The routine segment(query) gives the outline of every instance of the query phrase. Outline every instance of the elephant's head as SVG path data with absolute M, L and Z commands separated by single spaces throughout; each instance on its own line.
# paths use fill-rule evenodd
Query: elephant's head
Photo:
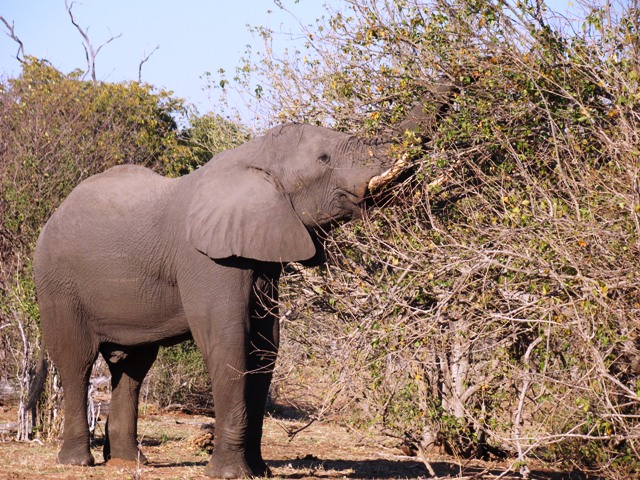
M 321 127 L 297 124 L 290 124 L 274 128 L 265 135 L 237 148 L 218 155 L 197 173 L 198 178 L 186 218 L 189 241 L 199 250 L 215 260 L 235 256 L 271 262 L 305 261 L 317 256 L 319 243 L 315 234 L 338 222 L 351 220 L 360 216 L 362 202 L 370 191 L 387 183 L 402 170 L 403 159 L 394 159 L 388 154 L 392 136 L 365 139 Z M 422 119 L 421 109 L 414 109 L 401 128 L 415 128 Z
M 361 205 L 367 195 L 369 182 L 393 165 L 394 161 L 388 154 L 389 143 L 360 138 L 321 127 L 290 124 L 273 128 L 266 135 L 216 157 L 200 170 L 186 217 L 188 236 L 197 249 L 215 260 L 235 256 L 271 262 L 304 261 L 316 256 L 318 244 L 313 232 L 326 229 L 339 222 L 355 219 L 361 215 Z
M 394 161 L 388 154 L 389 143 L 375 139 L 363 139 L 321 127 L 306 125 L 285 125 L 271 130 L 265 138 L 274 154 L 265 169 L 274 182 L 278 182 L 290 201 L 292 209 L 307 229 L 325 229 L 335 223 L 352 220 L 361 216 L 361 205 L 368 192 L 369 181 L 390 167 Z

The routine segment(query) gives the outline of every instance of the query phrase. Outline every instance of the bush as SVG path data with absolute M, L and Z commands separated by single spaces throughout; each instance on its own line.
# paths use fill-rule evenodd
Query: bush
M 174 115 L 184 112 L 184 105 L 164 92 L 154 93 L 151 86 L 136 83 L 116 84 L 87 82 L 78 79 L 79 73 L 64 75 L 46 63 L 30 58 L 24 64 L 20 77 L 6 81 L 0 87 L 0 130 L 2 139 L 0 145 L 0 184 L 3 194 L 0 215 L 0 255 L 5 271 L 2 283 L 4 292 L 11 281 L 6 275 L 13 271 L 18 257 L 28 258 L 41 226 L 55 208 L 82 179 L 117 164 L 136 162 L 164 173 L 179 158 L 190 155 L 189 149 L 180 144 Z
M 345 226 L 333 237 L 331 265 L 320 272 L 289 275 L 289 288 L 303 297 L 285 295 L 285 371 L 316 372 L 310 383 L 330 385 L 340 378 L 342 389 L 336 406 L 357 406 L 364 421 L 380 423 L 395 434 L 421 440 L 424 449 L 434 442 L 462 456 L 483 456 L 505 452 L 518 457 L 512 467 L 526 469 L 527 457 L 537 456 L 623 477 L 637 470 L 638 445 L 640 322 L 640 190 L 638 139 L 640 112 L 637 6 L 586 4 L 580 30 L 539 2 L 502 3 L 494 0 L 443 2 L 359 0 L 319 22 L 309 33 L 309 47 L 280 60 L 267 54 L 253 62 L 254 69 L 246 79 L 264 86 L 260 105 L 265 117 L 328 123 L 357 133 L 381 131 L 443 77 L 461 88 L 449 116 L 429 131 L 409 178 L 372 211 L 363 223 Z M 415 139 L 407 137 L 399 149 L 415 148 Z

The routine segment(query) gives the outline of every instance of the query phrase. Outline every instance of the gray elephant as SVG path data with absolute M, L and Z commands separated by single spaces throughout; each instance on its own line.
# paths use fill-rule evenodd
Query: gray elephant
M 218 155 L 195 172 L 176 179 L 168 179 L 140 166 L 122 165 L 83 181 L 60 206 L 42 230 L 35 249 L 35 275 L 44 344 L 59 371 L 65 395 L 64 440 L 57 459 L 63 464 L 93 465 L 86 414 L 88 383 L 92 366 L 99 353 L 105 358 L 112 376 L 112 396 L 104 449 L 105 459 L 147 460 L 137 447 L 137 417 L 140 386 L 161 347 L 193 338 L 203 356 L 211 377 L 216 416 L 215 447 L 205 474 L 222 479 L 269 474 L 261 453 L 263 415 L 279 341 L 277 305 L 279 276 L 286 262 L 321 262 L 323 248 L 318 234 L 336 223 L 358 218 L 369 186 L 387 180 L 393 161 L 388 155 L 388 143 L 379 139 L 363 139 L 321 127 L 292 124 L 274 128 L 261 137 Z

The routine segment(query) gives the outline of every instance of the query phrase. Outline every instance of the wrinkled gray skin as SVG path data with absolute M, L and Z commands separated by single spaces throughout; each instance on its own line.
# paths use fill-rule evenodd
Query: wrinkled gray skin
M 369 179 L 391 166 L 384 147 L 336 131 L 305 125 L 285 125 L 235 149 L 221 153 L 197 171 L 178 179 L 168 179 L 136 165 L 119 166 L 85 180 L 73 191 L 47 223 L 38 240 L 35 253 L 35 273 L 44 344 L 59 371 L 65 394 L 64 440 L 57 459 L 64 464 L 93 465 L 86 414 L 88 379 L 97 354 L 103 354 L 112 374 L 112 402 L 106 430 L 105 459 L 146 460 L 137 445 L 137 413 L 140 385 L 155 359 L 160 345 L 171 345 L 193 337 L 206 362 L 211 378 L 216 415 L 215 448 L 205 472 L 208 476 L 228 478 L 269 474 L 261 452 L 263 414 L 279 340 L 279 328 L 276 304 L 278 279 L 284 263 L 298 261 L 317 262 L 323 255 L 315 231 L 358 217 Z

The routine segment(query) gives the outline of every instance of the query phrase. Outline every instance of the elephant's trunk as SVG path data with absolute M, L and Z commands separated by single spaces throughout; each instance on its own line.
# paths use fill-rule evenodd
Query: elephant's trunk
M 445 82 L 437 82 L 409 112 L 405 118 L 393 126 L 390 134 L 368 139 L 371 144 L 379 145 L 392 143 L 395 138 L 402 137 L 408 130 L 416 135 L 423 143 L 428 139 L 428 135 L 443 117 L 449 109 L 459 91 L 458 86 Z M 392 166 L 379 175 L 375 176 L 369 181 L 368 188 L 369 193 L 375 193 L 396 179 L 403 171 L 409 167 L 410 159 L 408 153 L 404 153 Z

